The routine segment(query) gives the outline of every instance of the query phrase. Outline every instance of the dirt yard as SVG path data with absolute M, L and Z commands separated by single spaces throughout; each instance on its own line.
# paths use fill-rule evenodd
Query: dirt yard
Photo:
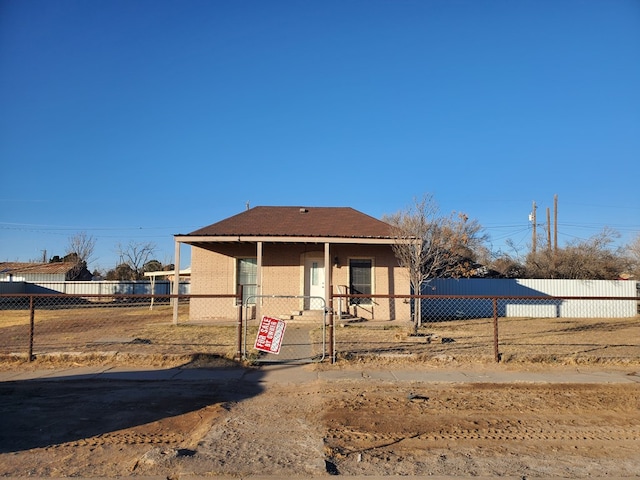
M 608 384 L 500 384 L 394 383 L 366 380 L 315 381 L 301 385 L 273 385 L 263 390 L 259 382 L 211 381 L 190 382 L 97 380 L 68 377 L 65 381 L 0 382 L 0 471 L 5 476 L 71 476 L 104 477 L 162 475 L 172 479 L 184 474 L 212 476 L 217 474 L 299 476 L 360 475 L 433 475 L 549 477 L 606 477 L 640 476 L 640 383 Z M 638 379 L 638 372 L 629 367 L 629 379 Z M 212 365 L 192 365 L 198 369 Z

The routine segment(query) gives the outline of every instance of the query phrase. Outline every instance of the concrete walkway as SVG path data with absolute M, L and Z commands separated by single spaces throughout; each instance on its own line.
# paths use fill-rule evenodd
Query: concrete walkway
M 278 365 L 265 365 L 255 368 L 210 368 L 176 367 L 167 369 L 99 366 L 77 367 L 23 371 L 13 370 L 0 372 L 0 382 L 39 380 L 52 380 L 59 381 L 88 379 L 158 381 L 228 381 L 232 380 L 264 385 L 275 384 L 298 384 L 320 380 L 329 382 L 350 381 L 397 383 L 416 382 L 457 383 L 640 383 L 640 369 L 629 368 L 599 369 L 592 367 L 577 367 L 551 368 L 547 370 L 528 371 L 504 369 L 499 366 L 479 369 L 461 367 L 454 369 L 445 367 L 441 368 L 432 367 L 425 369 L 421 367 L 357 368 L 350 367 L 345 369 L 336 366 L 294 365 L 282 364 Z

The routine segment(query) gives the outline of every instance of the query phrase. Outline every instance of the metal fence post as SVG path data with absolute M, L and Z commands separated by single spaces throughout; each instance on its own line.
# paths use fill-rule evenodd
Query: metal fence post
M 235 357 L 236 361 L 240 361 L 242 358 L 243 334 L 243 311 L 244 307 L 243 300 L 243 285 L 239 284 L 238 287 L 238 293 L 236 298 L 236 302 L 238 306 L 237 327 L 237 349 Z
M 493 308 L 493 313 L 494 335 L 494 356 L 495 362 L 499 362 L 500 360 L 499 346 L 498 325 L 498 317 L 497 298 L 493 296 L 492 300 Z
M 333 307 L 334 303 L 333 290 L 333 285 L 331 285 L 329 290 L 328 321 L 328 352 L 331 364 L 335 363 L 334 350 L 334 311 Z
M 29 296 L 30 302 L 30 325 L 29 340 L 29 344 L 28 361 L 30 362 L 34 360 L 33 350 L 34 338 L 34 329 L 35 307 L 35 301 L 33 295 Z

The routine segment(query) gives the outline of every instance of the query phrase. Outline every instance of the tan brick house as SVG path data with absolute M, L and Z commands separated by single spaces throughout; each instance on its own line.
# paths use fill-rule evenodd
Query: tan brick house
M 335 293 L 390 294 L 409 294 L 408 276 L 399 265 L 392 249 L 394 241 L 388 224 L 349 207 L 280 207 L 258 206 L 185 235 L 176 235 L 176 268 L 179 268 L 179 244 L 191 245 L 191 294 L 236 294 L 239 285 L 243 285 L 244 303 L 255 304 L 259 315 L 268 315 L 276 313 L 260 311 L 260 297 L 267 295 L 285 295 L 298 297 L 291 300 L 291 308 L 302 310 L 322 308 L 327 305 L 331 287 Z M 409 308 L 407 304 L 383 298 L 353 300 L 352 305 L 342 305 L 343 311 L 357 303 L 357 314 L 363 318 L 390 319 L 409 318 Z M 225 299 L 224 307 L 220 307 L 220 301 L 206 298 L 192 298 L 190 304 L 190 319 L 233 318 L 237 309 L 232 299 Z M 311 302 L 309 297 L 324 299 L 326 303 Z

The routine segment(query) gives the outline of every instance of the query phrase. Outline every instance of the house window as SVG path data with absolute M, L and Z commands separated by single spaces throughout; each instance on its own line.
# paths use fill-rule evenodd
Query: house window
M 257 258 L 239 258 L 237 261 L 237 287 L 239 291 L 240 285 L 243 287 L 243 296 L 242 301 L 244 305 L 249 298 L 251 304 L 255 304 L 255 298 L 250 298 L 255 296 L 257 292 Z
M 311 269 L 311 285 L 314 286 L 318 286 L 319 284 L 319 271 L 318 262 L 314 261 L 312 264 Z
M 350 292 L 354 294 L 372 294 L 372 259 L 351 259 L 349 263 Z M 353 305 L 369 305 L 373 302 L 371 298 L 354 298 L 349 301 Z

